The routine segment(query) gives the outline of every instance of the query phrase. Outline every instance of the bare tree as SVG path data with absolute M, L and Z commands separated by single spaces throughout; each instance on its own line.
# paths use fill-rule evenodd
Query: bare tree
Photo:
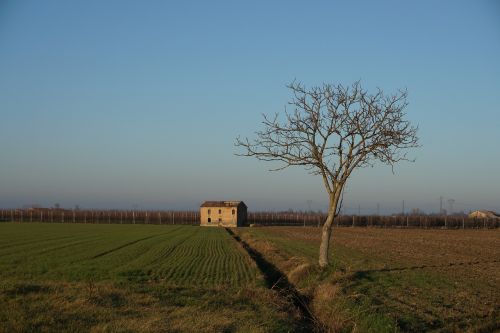
M 253 156 L 260 160 L 282 162 L 272 171 L 281 170 L 290 166 L 303 166 L 311 173 L 322 177 L 329 199 L 328 215 L 323 225 L 319 255 L 319 267 L 327 267 L 329 260 L 329 247 L 334 219 L 338 216 L 342 205 L 343 190 L 354 169 L 373 165 L 377 160 L 393 167 L 396 162 L 404 160 L 409 161 L 406 154 L 407 148 L 418 147 L 417 127 L 412 126 L 405 118 L 404 110 L 407 105 L 407 91 L 399 91 L 392 95 L 385 95 L 380 88 L 372 95 L 363 89 L 358 81 L 349 86 L 326 84 L 308 89 L 300 83 L 295 81 L 287 86 L 292 92 L 293 96 L 289 104 L 293 110 L 285 111 L 284 118 L 277 113 L 271 117 L 263 115 L 264 129 L 255 133 L 257 138 L 251 140 L 237 137 L 235 145 L 245 150 L 238 156 Z

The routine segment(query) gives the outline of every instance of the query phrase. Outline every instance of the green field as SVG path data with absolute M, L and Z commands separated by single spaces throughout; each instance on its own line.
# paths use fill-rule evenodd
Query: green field
M 313 332 L 407 332 L 424 331 L 447 332 L 459 331 L 488 332 L 500 329 L 500 233 L 496 230 L 443 230 L 356 228 L 335 228 L 332 246 L 332 264 L 322 272 L 316 264 L 320 234 L 320 228 L 287 227 L 239 228 L 229 232 L 222 228 L 207 228 L 190 226 L 0 223 L 0 332 Z
M 293 322 L 288 318 L 286 304 L 276 307 L 276 297 L 265 288 L 259 270 L 238 243 L 223 229 L 182 226 L 89 225 L 81 224 L 26 224 L 0 223 L 0 332 L 22 331 L 142 331 L 146 332 L 219 331 L 286 331 L 293 328 Z
M 76 281 L 92 279 L 94 281 L 155 281 L 174 286 L 192 286 L 209 287 L 226 284 L 232 287 L 245 286 L 256 282 L 259 276 L 258 272 L 249 258 L 240 250 L 223 229 L 202 229 L 197 227 L 175 226 L 147 226 L 43 224 L 0 225 L 0 277 L 8 278 L 14 276 L 24 279 Z

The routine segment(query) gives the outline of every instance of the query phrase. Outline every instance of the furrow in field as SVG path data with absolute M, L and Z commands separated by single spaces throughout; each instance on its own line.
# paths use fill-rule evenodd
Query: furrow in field
M 109 246 L 108 242 L 103 244 L 104 248 L 100 247 L 98 251 L 94 254 L 85 258 L 78 263 L 74 265 L 75 269 L 83 265 L 87 267 L 87 271 L 93 272 L 93 278 L 98 279 L 103 279 L 122 277 L 143 277 L 150 275 L 150 271 L 144 263 L 150 261 L 150 256 L 149 251 L 159 246 L 163 236 L 168 233 L 164 232 L 133 240 L 129 240 L 128 244 L 123 244 L 123 240 L 121 237 L 110 240 L 110 244 L 122 243 L 119 249 L 113 248 L 114 251 L 110 252 Z M 97 254 L 101 254 L 104 252 L 108 252 L 106 255 L 95 258 Z M 134 235 L 127 235 L 127 239 Z M 146 236 L 143 234 L 140 236 Z
M 212 259 L 210 264 L 211 270 L 207 274 L 207 278 L 211 283 L 218 284 L 222 284 L 221 276 L 222 272 L 220 270 L 219 265 L 220 261 L 224 259 L 225 254 L 223 250 L 223 243 L 219 240 L 212 240 L 210 247 L 210 255 Z
M 202 283 L 208 284 L 212 283 L 213 275 L 215 273 L 214 266 L 215 258 L 217 258 L 209 253 L 209 254 L 205 259 L 201 268 L 203 279 L 199 279 L 204 282 Z
M 207 283 L 211 283 L 216 281 L 217 279 L 217 266 L 218 254 L 217 247 L 220 245 L 215 242 L 214 241 L 212 247 L 211 245 L 211 250 L 209 254 L 208 269 L 207 267 L 206 275 L 205 279 Z
M 71 247 L 73 251 L 75 246 L 95 242 L 96 240 L 95 236 L 90 236 L 78 241 L 76 241 L 49 248 L 42 250 L 37 253 L 37 256 L 48 253 L 64 249 Z
M 224 259 L 223 257 L 224 253 L 222 248 L 222 244 L 218 244 L 218 246 L 214 247 L 213 250 L 216 259 L 214 263 L 214 268 L 215 266 L 216 272 L 214 282 L 217 284 L 222 284 L 224 279 L 225 272 L 224 271 Z
M 204 281 L 208 284 L 216 284 L 212 274 L 211 270 L 217 257 L 217 256 L 214 250 L 218 244 L 217 240 L 213 239 L 208 239 L 204 247 L 200 249 L 200 256 L 202 264 L 197 276 L 200 281 Z
M 96 259 L 104 256 L 127 247 L 135 244 L 142 241 L 155 237 L 157 237 L 157 235 L 154 235 L 142 238 L 132 241 L 119 246 L 97 254 L 92 257 L 92 259 Z
M 177 260 L 173 263 L 176 267 L 176 271 L 173 277 L 174 281 L 178 283 L 182 282 L 186 283 L 189 277 L 189 273 L 192 269 L 193 265 L 195 265 L 196 253 L 193 249 L 200 244 L 196 244 L 198 245 L 191 244 L 191 246 L 179 246 L 178 251 L 174 251 L 177 255 L 172 256 Z
M 225 236 L 222 232 L 222 241 L 219 241 L 217 245 L 214 249 L 217 254 L 218 260 L 216 264 L 215 264 L 217 268 L 218 272 L 217 277 L 217 284 L 223 284 L 230 281 L 231 276 L 233 272 L 227 271 L 228 263 L 231 258 L 231 253 L 228 251 L 227 246 L 229 244 L 225 238 Z
M 179 260 L 178 255 L 179 248 L 183 248 L 186 243 L 191 245 L 192 241 L 191 238 L 196 233 L 196 229 L 183 227 L 175 237 L 165 239 L 165 243 L 156 257 L 155 257 L 146 265 L 152 272 L 152 274 L 156 279 L 167 280 L 174 274 L 177 267 L 176 262 Z
M 22 253 L 26 253 L 26 251 L 32 252 L 36 252 L 39 248 L 45 246 L 46 243 L 50 243 L 56 241 L 60 241 L 66 239 L 77 238 L 77 235 L 65 235 L 65 236 L 49 238 L 38 239 L 33 241 L 27 241 L 19 244 L 14 244 L 10 246 L 6 246 L 4 247 L 7 251 L 0 250 L 0 256 L 4 256 L 12 254 Z
M 179 284 L 187 284 L 193 282 L 199 283 L 203 281 L 202 278 L 204 273 L 201 269 L 204 260 L 206 260 L 208 254 L 207 251 L 206 241 L 203 234 L 198 228 L 195 234 L 190 242 L 183 244 L 175 249 L 170 256 L 170 258 L 165 263 L 164 275 L 168 283 Z
M 132 256 L 127 260 L 126 260 L 124 265 L 119 266 L 116 270 L 117 273 L 126 277 L 129 273 L 137 274 L 139 272 L 143 272 L 140 274 L 156 279 L 158 278 L 157 268 L 159 263 L 162 261 L 162 257 L 168 256 L 176 244 L 182 243 L 186 239 L 180 231 L 178 234 L 170 232 L 161 234 L 154 238 L 142 243 L 137 247 L 129 248 L 128 256 Z M 169 244 L 166 248 L 164 243 L 168 241 L 172 242 L 172 239 L 176 241 L 172 244 Z M 170 239 L 164 237 L 166 236 L 172 237 Z
M 165 262 L 169 262 L 172 253 L 176 248 L 178 246 L 188 240 L 192 234 L 191 229 L 186 228 L 185 226 L 181 226 L 168 233 L 161 235 L 163 236 L 155 240 L 155 244 L 152 244 L 150 249 L 141 254 L 141 260 L 132 260 L 130 264 L 125 266 L 118 270 L 120 275 L 127 276 L 129 271 L 132 274 L 136 274 L 143 271 L 142 276 L 146 275 L 154 279 L 161 279 L 164 277 L 163 268 Z
M 177 234 L 175 238 L 168 239 L 169 243 L 166 247 L 162 248 L 162 251 L 158 253 L 158 255 L 152 260 L 147 264 L 149 265 L 153 265 L 168 258 L 175 249 L 176 247 L 180 246 L 185 242 L 192 237 L 192 234 L 188 234 L 184 236 L 184 234 L 182 233 L 178 235 Z
M 198 278 L 208 284 L 214 285 L 215 284 L 220 284 L 216 277 L 217 273 L 216 267 L 217 265 L 217 261 L 221 259 L 223 253 L 218 250 L 221 246 L 221 242 L 219 234 L 214 234 L 213 237 L 207 238 L 206 242 L 204 247 L 199 250 L 204 253 L 203 260 L 203 266 L 198 275 Z

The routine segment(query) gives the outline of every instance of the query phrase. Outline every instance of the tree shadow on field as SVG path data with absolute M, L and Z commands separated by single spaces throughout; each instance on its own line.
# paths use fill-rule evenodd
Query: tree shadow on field
M 368 273 L 386 272 L 407 271 L 424 269 L 429 268 L 445 268 L 457 266 L 470 266 L 482 264 L 487 264 L 500 263 L 500 260 L 492 260 L 488 261 L 481 261 L 459 262 L 453 262 L 445 264 L 435 265 L 419 265 L 404 267 L 383 268 L 379 269 L 365 270 L 358 271 L 354 274 L 360 277 L 365 277 Z
M 404 267 L 397 267 L 354 271 L 348 278 L 349 282 L 346 286 L 346 292 L 355 295 L 364 295 L 354 301 L 358 303 L 366 301 L 374 307 L 384 307 L 389 306 L 390 312 L 397 313 L 394 317 L 400 330 L 404 332 L 438 330 L 467 331 L 470 327 L 471 314 L 466 318 L 460 309 L 451 309 L 447 301 L 442 300 L 444 296 L 440 293 L 436 294 L 413 295 L 407 294 L 407 288 L 417 286 L 424 282 L 424 288 L 419 292 L 424 293 L 427 288 L 442 288 L 446 289 L 448 285 L 434 279 L 432 274 L 428 276 L 425 269 L 429 269 L 457 267 L 471 267 L 475 265 L 499 263 L 500 260 L 484 261 L 454 262 L 436 265 L 419 265 Z M 483 322 L 473 328 L 478 331 L 489 331 L 498 324 L 490 314 L 490 318 L 485 317 Z M 391 274 L 402 272 L 408 279 L 401 279 L 399 274 Z M 389 288 L 396 292 L 396 294 L 389 292 Z M 447 291 L 453 295 L 453 289 Z M 451 316 L 450 311 L 456 313 Z
M 277 291 L 280 296 L 290 301 L 297 309 L 300 313 L 301 320 L 297 322 L 298 328 L 297 332 L 319 332 L 323 331 L 314 317 L 309 308 L 310 299 L 300 294 L 290 282 L 284 273 L 283 273 L 274 265 L 265 259 L 263 255 L 244 241 L 230 229 L 226 227 L 226 231 L 238 242 L 254 261 L 263 275 L 267 288 Z
M 5 291 L 5 294 L 11 297 L 20 296 L 25 296 L 30 294 L 45 293 L 49 292 L 52 290 L 47 286 L 38 284 L 36 283 L 25 282 L 21 283 L 17 283 L 15 284 L 10 288 Z
M 444 329 L 445 323 L 432 309 L 424 309 L 402 295 L 398 296 L 392 294 L 388 289 L 401 289 L 403 285 L 398 285 L 398 280 L 393 280 L 391 272 L 406 271 L 411 271 L 411 268 L 395 269 L 386 269 L 364 270 L 352 272 L 344 286 L 344 291 L 347 295 L 351 295 L 351 302 L 369 312 L 380 312 L 376 309 L 384 309 L 382 315 L 387 316 L 394 319 L 398 329 L 403 332 L 420 332 L 432 330 Z

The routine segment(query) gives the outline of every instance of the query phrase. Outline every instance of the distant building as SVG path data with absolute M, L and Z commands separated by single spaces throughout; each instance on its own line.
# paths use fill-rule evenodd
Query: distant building
M 205 201 L 200 207 L 200 226 L 240 227 L 247 223 L 247 207 L 243 201 Z
M 470 218 L 500 218 L 500 216 L 498 213 L 491 211 L 483 210 L 479 210 L 477 211 L 472 212 L 467 216 Z

